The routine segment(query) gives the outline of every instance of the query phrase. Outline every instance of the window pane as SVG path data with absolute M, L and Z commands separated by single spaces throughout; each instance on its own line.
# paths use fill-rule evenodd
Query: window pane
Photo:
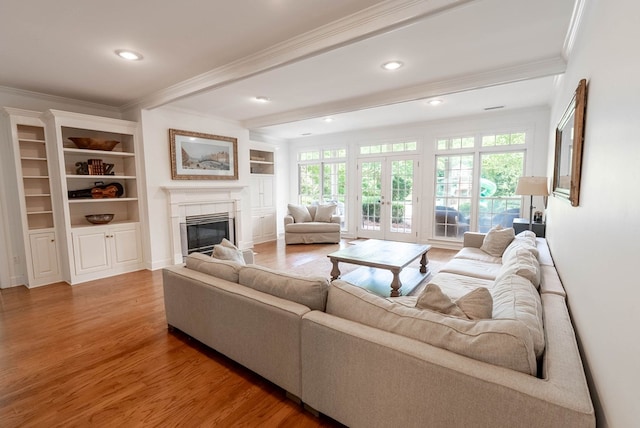
M 492 227 L 499 224 L 505 227 L 512 227 L 513 219 L 520 216 L 521 204 L 521 196 L 515 195 L 515 191 L 519 177 L 523 174 L 524 152 L 510 152 L 504 153 L 481 154 L 481 170 L 480 197 L 478 211 L 478 227 L 480 232 L 486 232 Z
M 471 200 L 473 185 L 473 154 L 457 156 L 436 156 L 436 186 L 434 232 L 435 237 L 454 238 L 460 240 L 465 231 L 469 231 L 469 218 L 471 210 Z

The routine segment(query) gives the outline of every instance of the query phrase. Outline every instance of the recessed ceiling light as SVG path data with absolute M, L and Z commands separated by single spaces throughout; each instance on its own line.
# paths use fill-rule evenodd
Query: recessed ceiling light
M 404 64 L 400 61 L 399 61 L 393 60 L 395 61 L 390 61 L 383 64 L 380 66 L 386 70 L 390 70 L 391 71 L 396 70 L 402 67 L 403 65 Z
M 332 122 L 334 119 L 331 117 L 325 117 L 323 120 L 328 123 Z
M 433 99 L 428 101 L 428 104 L 432 106 L 436 106 L 443 103 L 444 102 L 440 99 Z
M 256 96 L 255 99 L 257 102 L 264 103 L 270 102 L 270 98 L 269 98 L 265 96 Z
M 313 134 L 308 132 L 306 133 L 299 134 L 302 136 L 309 136 Z
M 131 61 L 135 61 L 140 60 L 144 57 L 142 55 L 136 52 L 129 50 L 120 49 L 115 51 L 116 55 L 117 55 L 122 58 Z
M 500 109 L 504 108 L 506 106 L 502 105 L 498 105 L 500 106 L 497 106 L 487 107 L 483 109 L 486 111 Z

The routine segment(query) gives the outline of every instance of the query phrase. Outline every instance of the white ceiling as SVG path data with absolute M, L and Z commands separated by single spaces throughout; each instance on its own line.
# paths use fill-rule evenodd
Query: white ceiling
M 294 138 L 303 133 L 328 133 L 403 122 L 430 120 L 483 111 L 485 107 L 503 105 L 508 109 L 549 104 L 554 76 L 564 71 L 563 51 L 575 0 L 321 0 L 183 0 L 179 2 L 151 0 L 92 2 L 78 0 L 34 1 L 3 0 L 0 6 L 0 85 L 87 101 L 125 109 L 133 107 L 154 108 L 163 104 L 238 121 L 250 129 L 283 138 Z M 118 48 L 129 48 L 144 54 L 144 61 L 126 63 L 113 53 Z M 379 66 L 390 58 L 404 61 L 404 67 L 392 73 Z M 445 101 L 439 107 L 425 106 L 422 100 L 437 96 Z M 258 105 L 252 97 L 268 96 L 272 102 Z M 329 124 L 318 119 L 329 115 L 335 119 Z

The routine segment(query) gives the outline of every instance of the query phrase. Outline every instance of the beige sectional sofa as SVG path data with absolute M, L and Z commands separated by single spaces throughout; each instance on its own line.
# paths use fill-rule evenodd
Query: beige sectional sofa
M 430 281 L 455 299 L 476 287 L 486 287 L 493 299 L 493 318 L 469 320 L 415 307 L 418 297 L 381 298 L 338 279 L 329 285 L 326 279 L 298 277 L 250 265 L 242 266 L 191 254 L 185 267 L 175 266 L 164 270 L 165 303 L 168 323 L 235 360 L 278 385 L 314 409 L 352 427 L 425 426 L 533 426 L 595 427 L 595 416 L 562 287 L 544 239 L 519 236 L 500 257 L 482 251 L 485 235 L 466 233 L 463 249 Z M 535 261 L 525 256 L 526 251 L 534 255 Z

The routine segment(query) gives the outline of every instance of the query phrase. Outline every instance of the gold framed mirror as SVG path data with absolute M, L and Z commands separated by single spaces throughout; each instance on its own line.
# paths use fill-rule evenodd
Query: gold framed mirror
M 582 79 L 579 84 L 570 103 L 556 128 L 556 139 L 553 184 L 553 196 L 568 200 L 572 206 L 578 206 L 579 202 L 581 169 L 584 138 L 587 89 L 587 79 Z

